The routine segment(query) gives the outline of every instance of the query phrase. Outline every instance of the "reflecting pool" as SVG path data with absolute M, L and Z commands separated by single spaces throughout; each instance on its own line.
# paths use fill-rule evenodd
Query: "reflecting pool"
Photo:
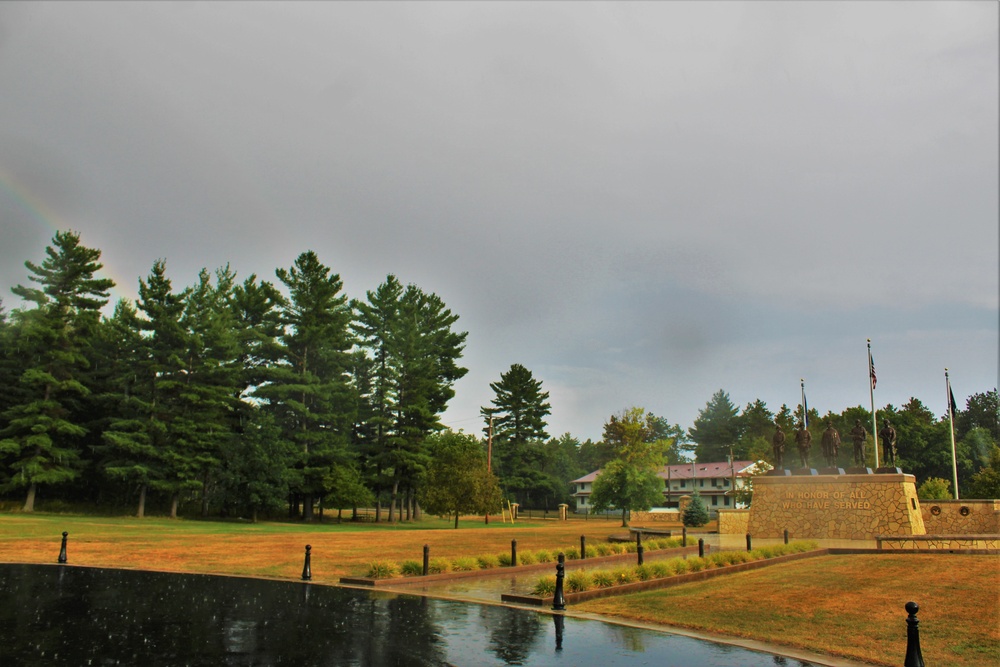
M 654 665 L 658 667 L 774 666 L 806 667 L 809 663 L 685 637 L 520 609 L 431 599 L 409 595 L 372 592 L 299 583 L 200 575 L 186 575 L 41 565 L 0 565 L 0 665 L 7 667 L 35 665 L 316 665 L 345 666 L 474 665 L 558 665 L 568 667 Z

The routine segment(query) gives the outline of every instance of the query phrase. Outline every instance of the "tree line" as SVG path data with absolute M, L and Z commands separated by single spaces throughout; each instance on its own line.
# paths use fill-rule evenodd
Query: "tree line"
M 619 459 L 626 442 L 656 443 L 657 461 L 768 460 L 775 421 L 790 433 L 802 415 L 784 405 L 773 414 L 759 398 L 740 411 L 723 391 L 715 392 L 689 430 L 647 411 L 612 414 L 599 442 L 546 433 L 549 395 L 527 367 L 515 363 L 490 386 L 495 396 L 481 411 L 485 426 L 479 436 L 445 429 L 440 419 L 466 370 L 460 364 L 467 334 L 455 328 L 459 319 L 438 296 L 390 276 L 362 299 L 348 299 L 339 276 L 311 251 L 301 253 L 290 267 L 276 269 L 274 282 L 252 275 L 240 281 L 230 266 L 201 271 L 192 285 L 176 289 L 159 259 L 139 282 L 138 299 L 117 301 L 111 315 L 104 314 L 114 282 L 101 276 L 101 251 L 82 245 L 78 233 L 57 232 L 40 262 L 27 261 L 29 284 L 12 288 L 24 305 L 8 313 L 0 300 L 0 493 L 33 511 L 36 498 L 117 507 L 132 505 L 142 517 L 149 497 L 173 517 L 182 505 L 195 505 L 200 513 L 250 517 L 287 511 L 289 516 L 312 519 L 317 509 L 374 507 L 376 521 L 416 518 L 423 507 L 435 514 L 498 512 L 502 498 L 539 510 L 572 502 L 570 481 Z M 882 408 L 899 433 L 899 466 L 921 479 L 950 478 L 950 443 L 946 423 L 913 398 L 906 406 Z M 996 391 L 972 395 L 956 416 L 960 486 L 1000 477 Z M 828 419 L 844 435 L 858 420 L 869 426 L 871 413 L 858 406 L 822 416 L 810 409 L 809 426 L 817 440 Z

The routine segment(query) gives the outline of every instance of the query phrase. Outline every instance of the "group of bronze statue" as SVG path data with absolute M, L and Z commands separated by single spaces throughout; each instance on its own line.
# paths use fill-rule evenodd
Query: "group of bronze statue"
M 841 438 L 839 433 L 828 419 L 826 429 L 823 433 L 821 443 L 824 458 L 829 467 L 836 467 Z M 896 454 L 896 431 L 885 418 L 883 427 L 879 432 L 883 447 L 883 464 L 890 467 L 895 466 Z M 866 440 L 868 433 L 858 419 L 855 426 L 850 432 L 853 448 L 854 465 L 858 467 L 864 467 L 866 459 Z M 800 422 L 794 436 L 802 468 L 808 468 L 812 437 L 808 429 Z M 776 423 L 776 430 L 772 438 L 774 466 L 779 469 L 784 468 L 785 434 L 780 425 Z

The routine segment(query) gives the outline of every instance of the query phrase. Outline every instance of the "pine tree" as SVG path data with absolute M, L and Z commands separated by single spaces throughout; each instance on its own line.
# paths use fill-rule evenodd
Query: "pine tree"
M 697 444 L 695 454 L 698 460 L 708 462 L 725 461 L 729 454 L 729 448 L 737 443 L 741 434 L 741 426 L 738 414 L 739 410 L 731 401 L 728 394 L 720 389 L 712 397 L 696 418 L 693 425 L 689 430 L 689 436 Z
M 352 314 L 339 276 L 321 263 L 311 250 L 301 254 L 288 270 L 278 269 L 275 274 L 290 292 L 281 309 L 284 331 L 281 341 L 280 360 L 269 383 L 257 388 L 253 394 L 266 401 L 285 439 L 294 444 L 298 452 L 298 460 L 289 488 L 303 500 L 303 518 L 312 520 L 315 500 L 323 494 L 325 477 L 332 467 L 349 460 L 348 444 L 354 417 L 352 411 L 356 403 L 348 373 L 351 367 L 350 351 L 353 341 L 348 329 Z
M 0 489 L 27 489 L 24 511 L 33 511 L 38 486 L 69 482 L 79 475 L 82 456 L 77 444 L 87 431 L 74 414 L 80 400 L 91 392 L 83 380 L 88 363 L 86 349 L 99 321 L 99 311 L 106 304 L 113 280 L 95 277 L 102 267 L 99 250 L 82 246 L 77 232 L 57 232 L 46 250 L 46 258 L 39 264 L 26 262 L 30 279 L 40 287 L 15 286 L 12 291 L 35 308 L 17 311 L 14 318 L 13 343 L 19 362 L 19 396 L 4 412 L 4 426 L 0 434 L 0 453 L 9 471 Z
M 509 370 L 501 375 L 500 381 L 489 384 L 495 394 L 490 407 L 481 407 L 481 414 L 488 419 L 492 418 L 494 450 L 497 467 L 507 491 L 523 504 L 530 504 L 532 499 L 547 495 L 551 481 L 542 471 L 542 455 L 538 444 L 547 437 L 545 417 L 550 414 L 549 393 L 542 390 L 542 382 L 534 378 L 530 370 L 519 364 L 512 364 Z
M 708 510 L 699 492 L 695 490 L 691 497 L 690 501 L 684 511 L 682 518 L 683 526 L 690 527 L 701 527 L 708 523 L 710 517 Z

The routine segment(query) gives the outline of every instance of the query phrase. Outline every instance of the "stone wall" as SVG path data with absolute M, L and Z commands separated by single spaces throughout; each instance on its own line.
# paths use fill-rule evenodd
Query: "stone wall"
M 996 551 L 1000 550 L 1000 535 L 927 535 L 923 536 L 912 536 L 884 538 L 878 540 L 878 549 L 883 550 L 985 550 Z
M 920 503 L 923 521 L 928 534 L 943 535 L 993 535 L 1000 534 L 1000 500 L 927 500 Z
M 924 535 L 926 531 L 916 495 L 915 478 L 911 474 L 886 474 L 848 475 L 757 476 L 755 480 L 747 532 L 758 537 L 782 537 L 786 528 L 795 539 L 874 539 L 878 536 Z
M 718 509 L 719 534 L 733 534 L 742 535 L 748 532 L 750 513 L 750 509 Z

